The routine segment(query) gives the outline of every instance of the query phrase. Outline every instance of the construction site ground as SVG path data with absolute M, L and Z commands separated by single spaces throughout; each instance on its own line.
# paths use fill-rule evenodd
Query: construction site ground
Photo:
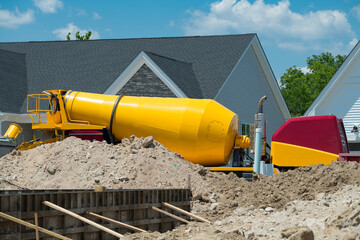
M 116 145 L 110 145 L 104 142 L 92 142 L 70 137 L 61 142 L 39 146 L 27 151 L 14 151 L 0 159 L 0 190 L 25 188 L 32 189 L 91 189 L 98 185 L 105 186 L 109 189 L 172 188 L 186 188 L 190 187 L 193 195 L 192 212 L 211 221 L 211 224 L 194 221 L 186 225 L 182 225 L 171 231 L 163 233 L 158 232 L 127 234 L 124 239 L 349 239 L 360 239 L 360 164 L 353 162 L 334 162 L 329 166 L 319 165 L 300 168 L 271 176 L 255 176 L 253 182 L 249 182 L 232 174 L 210 172 L 203 167 L 186 161 L 178 154 L 170 151 L 151 137 L 139 138 L 133 136 Z

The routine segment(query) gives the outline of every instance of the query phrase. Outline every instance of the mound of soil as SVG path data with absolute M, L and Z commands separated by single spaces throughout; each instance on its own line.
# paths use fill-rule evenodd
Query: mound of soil
M 96 185 L 105 186 L 109 189 L 172 188 L 190 188 L 193 195 L 192 212 L 211 220 L 214 224 L 208 224 L 192 222 L 188 225 L 179 227 L 168 233 L 135 234 L 127 237 L 129 239 L 141 238 L 146 239 L 242 239 L 249 238 L 270 239 L 291 238 L 292 234 L 314 234 L 326 238 L 333 234 L 341 239 L 348 237 L 339 233 L 350 233 L 349 237 L 357 236 L 352 233 L 358 231 L 360 220 L 360 208 L 356 205 L 359 201 L 360 171 L 360 164 L 353 162 L 334 162 L 328 166 L 320 165 L 309 166 L 270 176 L 255 175 L 252 183 L 234 175 L 208 171 L 202 166 L 185 161 L 179 154 L 170 151 L 151 137 L 139 138 L 133 136 L 128 139 L 124 138 L 119 145 L 110 145 L 104 142 L 92 142 L 70 137 L 61 142 L 43 145 L 27 151 L 14 151 L 0 159 L 0 189 L 17 189 L 21 188 L 38 189 L 91 189 Z M 256 228 L 264 220 L 268 225 L 262 229 Z M 311 209 L 319 209 L 320 213 L 311 212 Z M 315 221 L 322 224 L 309 224 Z
M 333 240 L 344 239 L 348 240 L 352 239 L 356 240 L 360 239 L 360 186 L 355 186 L 347 185 L 332 193 L 318 193 L 313 200 L 296 200 L 288 202 L 282 210 L 278 210 L 270 207 L 266 207 L 254 208 L 254 206 L 244 207 L 238 207 L 233 210 L 232 214 L 225 218 L 216 220 L 213 224 L 208 224 L 193 222 L 187 225 L 183 225 L 172 231 L 161 234 L 157 232 L 151 233 L 138 233 L 125 236 L 125 239 L 175 239 L 257 239 L 261 240 L 270 239 L 283 239 L 300 240 L 323 239 Z
M 345 185 L 360 185 L 360 171 L 359 164 L 354 162 L 334 162 L 329 166 L 319 165 L 309 166 L 270 176 L 255 176 L 252 183 L 231 173 L 227 175 L 223 173 L 207 171 L 203 166 L 197 165 L 184 160 L 179 154 L 170 151 L 151 137 L 139 138 L 133 136 L 128 139 L 124 138 L 119 145 L 110 145 L 104 142 L 86 141 L 73 137 L 69 137 L 63 141 L 50 144 L 43 145 L 27 151 L 14 151 L 0 159 L 0 176 L 6 181 L 1 181 L 0 189 L 18 189 L 18 187 L 33 189 L 91 189 L 96 185 L 105 186 L 109 189 L 164 188 L 191 188 L 194 200 L 199 206 L 193 210 L 197 212 L 206 212 L 210 209 L 210 215 L 226 214 L 237 206 L 245 207 L 252 205 L 256 207 L 264 205 L 280 209 L 288 202 L 294 200 L 313 200 L 318 193 L 333 193 Z
M 219 212 L 227 214 L 231 213 L 232 209 L 239 206 L 246 207 L 252 205 L 255 207 L 268 206 L 278 209 L 282 209 L 288 202 L 295 200 L 313 200 L 318 193 L 334 193 L 342 187 L 346 185 L 360 185 L 360 164 L 353 162 L 334 162 L 329 165 L 316 165 L 304 167 L 271 176 L 255 176 L 253 182 L 248 182 L 243 179 L 239 179 L 233 174 L 228 174 L 227 179 L 222 182 L 218 180 L 219 176 L 214 176 L 214 172 L 206 176 L 208 182 L 210 183 L 214 190 L 215 197 L 219 203 L 215 212 L 216 216 Z
M 192 189 L 196 195 L 211 187 L 202 176 L 206 171 L 203 166 L 193 164 L 185 160 L 178 154 L 170 151 L 151 137 L 139 138 L 133 136 L 128 139 L 124 138 L 120 144 L 110 145 L 105 142 L 92 141 L 86 141 L 73 137 L 66 138 L 64 141 L 43 145 L 27 151 L 14 151 L 0 159 L 0 175 L 4 180 L 0 186 L 3 189 L 18 189 L 18 187 L 33 189 L 91 189 L 96 185 L 105 186 L 109 189 L 119 189 L 124 188 L 129 189 L 152 188 L 189 188 L 189 180 L 197 184 L 191 184 Z

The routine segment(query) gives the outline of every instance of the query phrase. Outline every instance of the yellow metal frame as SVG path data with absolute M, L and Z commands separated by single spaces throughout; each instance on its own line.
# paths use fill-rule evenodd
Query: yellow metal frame
M 34 138 L 31 142 L 24 142 L 16 148 L 20 150 L 26 150 L 34 148 L 39 145 L 43 144 L 56 142 L 66 138 L 65 132 L 68 130 L 101 130 L 106 127 L 102 125 L 95 125 L 91 124 L 87 121 L 71 119 L 69 115 L 65 109 L 65 105 L 63 97 L 67 91 L 64 90 L 48 90 L 41 94 L 29 94 L 27 97 L 27 112 L 29 116 L 32 120 L 32 129 L 37 130 L 47 131 L 54 132 L 54 138 L 49 139 L 41 141 Z M 42 109 L 40 104 L 44 101 L 49 104 L 49 109 Z M 34 108 L 30 108 L 32 107 L 31 100 L 35 99 L 35 104 Z M 42 121 L 42 116 L 46 116 L 46 122 Z M 33 119 L 35 115 L 37 119 Z
M 31 94 L 27 96 L 27 114 L 31 117 L 32 121 L 32 129 L 37 130 L 49 130 L 47 131 L 55 130 L 59 131 L 74 130 L 101 130 L 106 126 L 100 125 L 94 125 L 89 123 L 89 121 L 71 119 L 69 115 L 65 109 L 65 105 L 64 103 L 63 96 L 67 92 L 64 90 L 47 90 L 46 93 L 48 94 Z M 41 109 L 41 101 L 45 100 L 49 102 L 50 109 Z M 29 109 L 30 99 L 35 99 L 35 109 Z M 43 122 L 41 119 L 42 114 L 47 116 L 47 122 Z M 35 123 L 34 119 L 32 114 L 38 117 L 38 123 Z M 59 109 L 54 110 L 57 106 L 53 104 L 57 104 L 59 105 Z M 52 99 L 55 99 L 56 102 L 54 103 Z M 55 96 L 52 98 L 50 96 L 50 95 Z M 64 132 L 63 135 L 65 137 Z
M 253 167 L 210 167 L 212 168 L 207 168 L 211 171 L 229 172 L 253 172 Z M 277 174 L 279 173 L 279 170 L 276 168 L 274 168 L 274 173 Z
M 208 169 L 211 171 L 227 172 L 231 171 L 238 172 L 236 171 L 243 172 L 253 172 L 253 168 L 251 167 L 212 167 Z
M 29 116 L 32 120 L 32 124 L 36 123 L 32 115 L 32 114 L 36 116 L 37 117 L 40 124 L 42 123 L 41 116 L 41 115 L 45 115 L 48 113 L 54 114 L 53 108 L 52 104 L 51 99 L 48 95 L 44 94 L 31 94 L 27 95 L 27 112 Z M 42 100 L 47 100 L 51 110 L 47 110 L 41 109 L 41 104 Z M 31 99 L 34 99 L 35 101 L 35 109 L 30 109 L 30 103 Z
M 43 141 L 39 141 L 35 139 L 29 142 L 24 142 L 16 148 L 19 150 L 27 150 L 32 149 L 39 145 L 50 143 L 54 143 L 55 142 L 60 141 L 60 137 L 58 136 L 54 138 L 53 138 Z

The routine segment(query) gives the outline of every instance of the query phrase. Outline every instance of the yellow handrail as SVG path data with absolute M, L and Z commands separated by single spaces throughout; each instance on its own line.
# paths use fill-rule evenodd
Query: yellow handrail
M 32 123 L 34 123 L 34 119 L 32 115 L 30 114 L 35 114 L 39 121 L 39 123 L 42 123 L 41 119 L 41 115 L 43 115 L 47 113 L 54 114 L 53 105 L 53 104 L 49 95 L 44 94 L 29 94 L 27 97 L 27 112 L 31 119 L 32 119 Z M 44 100 L 48 101 L 49 107 L 51 109 L 41 109 L 41 102 Z M 35 99 L 35 109 L 30 109 L 30 101 L 31 99 Z

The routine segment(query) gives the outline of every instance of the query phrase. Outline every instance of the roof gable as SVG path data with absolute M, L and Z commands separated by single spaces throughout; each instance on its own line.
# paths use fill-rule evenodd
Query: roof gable
M 187 97 L 192 98 L 203 98 L 203 95 L 201 91 L 199 83 L 196 77 L 191 63 L 182 62 L 174 59 L 169 58 L 149 52 L 146 54 L 156 63 L 172 81 L 185 93 Z
M 117 94 L 125 85 L 140 68 L 145 64 L 150 68 L 171 91 L 178 97 L 187 97 L 185 93 L 174 83 L 172 79 L 170 79 L 168 75 L 164 73 L 162 69 L 144 52 L 142 51 L 131 63 L 120 75 L 113 83 L 104 93 L 107 94 Z
M 352 65 L 356 57 L 360 56 L 360 40 L 351 51 L 343 63 L 335 73 L 333 76 L 314 101 L 304 114 L 304 116 L 307 116 L 316 115 L 316 109 L 319 105 L 323 104 L 324 101 L 329 94 L 330 90 L 332 89 L 338 84 L 342 81 L 343 77 Z
M 141 67 L 131 78 L 120 90 L 116 95 L 140 96 L 147 97 L 165 97 L 175 98 L 176 96 L 158 76 L 144 63 Z

